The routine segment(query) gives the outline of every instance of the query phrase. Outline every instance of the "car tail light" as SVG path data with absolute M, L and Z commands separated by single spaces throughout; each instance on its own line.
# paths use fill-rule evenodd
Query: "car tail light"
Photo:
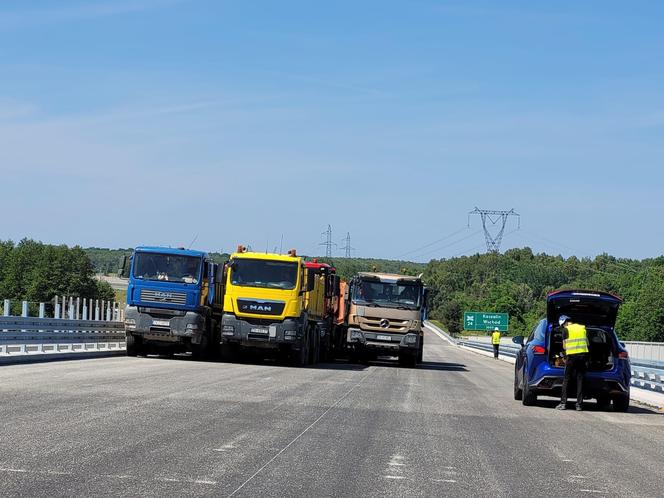
M 619 352 L 618 357 L 620 359 L 628 360 L 629 359 L 629 355 L 628 352 L 624 351 L 620 351 L 622 352 Z
M 538 355 L 544 354 L 546 353 L 546 349 L 544 347 L 536 345 L 536 346 L 533 347 L 533 353 L 536 354 L 540 354 Z

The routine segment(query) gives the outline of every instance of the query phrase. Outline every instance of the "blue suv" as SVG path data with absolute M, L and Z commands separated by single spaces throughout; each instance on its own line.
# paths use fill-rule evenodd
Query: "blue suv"
M 560 397 L 564 374 L 563 345 L 562 331 L 558 325 L 559 315 L 568 315 L 574 322 L 586 325 L 589 345 L 588 368 L 584 380 L 584 398 L 595 398 L 600 406 L 607 407 L 612 403 L 614 411 L 627 411 L 629 407 L 631 371 L 628 353 L 617 337 L 614 329 L 618 310 L 623 301 L 617 296 L 604 292 L 577 290 L 561 290 L 550 293 L 547 297 L 547 316 L 537 324 L 525 342 L 522 336 L 514 337 L 513 341 L 522 346 L 516 357 L 514 384 L 514 400 L 521 400 L 524 405 L 535 405 L 539 395 Z M 568 397 L 574 400 L 576 383 L 570 382 Z

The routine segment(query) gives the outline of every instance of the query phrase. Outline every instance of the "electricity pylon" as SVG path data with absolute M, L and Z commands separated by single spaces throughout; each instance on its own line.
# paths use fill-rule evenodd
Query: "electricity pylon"
M 512 209 L 508 211 L 488 210 L 482 210 L 476 207 L 475 210 L 468 213 L 468 225 L 470 228 L 470 216 L 475 214 L 480 216 L 482 223 L 488 252 L 499 252 L 507 221 L 510 216 L 516 216 L 518 219 L 518 228 L 520 228 L 520 215 Z M 491 225 L 489 226 L 496 226 L 500 221 L 500 228 L 495 236 L 489 231 L 488 221 Z
M 326 231 L 321 234 L 326 236 L 326 242 L 322 242 L 318 245 L 324 245 L 326 248 L 326 258 L 331 258 L 332 256 L 332 247 L 337 245 L 332 240 L 332 230 L 331 225 L 328 225 L 328 227 Z
M 341 249 L 345 250 L 345 257 L 350 259 L 351 255 L 351 251 L 356 249 L 351 246 L 351 237 L 349 232 L 347 232 L 346 238 L 342 241 L 346 244 Z

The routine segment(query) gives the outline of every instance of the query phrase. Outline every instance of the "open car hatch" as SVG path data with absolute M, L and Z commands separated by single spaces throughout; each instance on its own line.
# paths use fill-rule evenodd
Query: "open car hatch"
M 622 298 L 605 292 L 581 290 L 560 290 L 550 293 L 547 297 L 547 318 L 549 323 L 557 326 L 560 315 L 568 315 L 574 321 L 588 326 L 609 327 L 614 328 L 619 307 L 623 302 Z

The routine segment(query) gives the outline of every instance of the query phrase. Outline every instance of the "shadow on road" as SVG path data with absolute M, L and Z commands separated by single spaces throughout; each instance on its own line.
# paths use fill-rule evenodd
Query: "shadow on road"
M 452 371 L 468 371 L 465 364 L 442 362 L 426 361 L 416 367 L 419 370 L 429 370 Z
M 592 400 L 583 402 L 583 410 L 586 412 L 598 412 L 615 413 L 611 407 L 605 407 L 598 405 L 596 401 Z M 636 414 L 656 415 L 660 416 L 664 415 L 656 409 L 638 405 L 630 405 L 629 409 L 627 413 Z M 560 400 L 555 398 L 538 398 L 536 406 L 541 408 L 554 409 L 559 404 Z M 575 412 L 575 400 L 567 403 L 568 411 Z

